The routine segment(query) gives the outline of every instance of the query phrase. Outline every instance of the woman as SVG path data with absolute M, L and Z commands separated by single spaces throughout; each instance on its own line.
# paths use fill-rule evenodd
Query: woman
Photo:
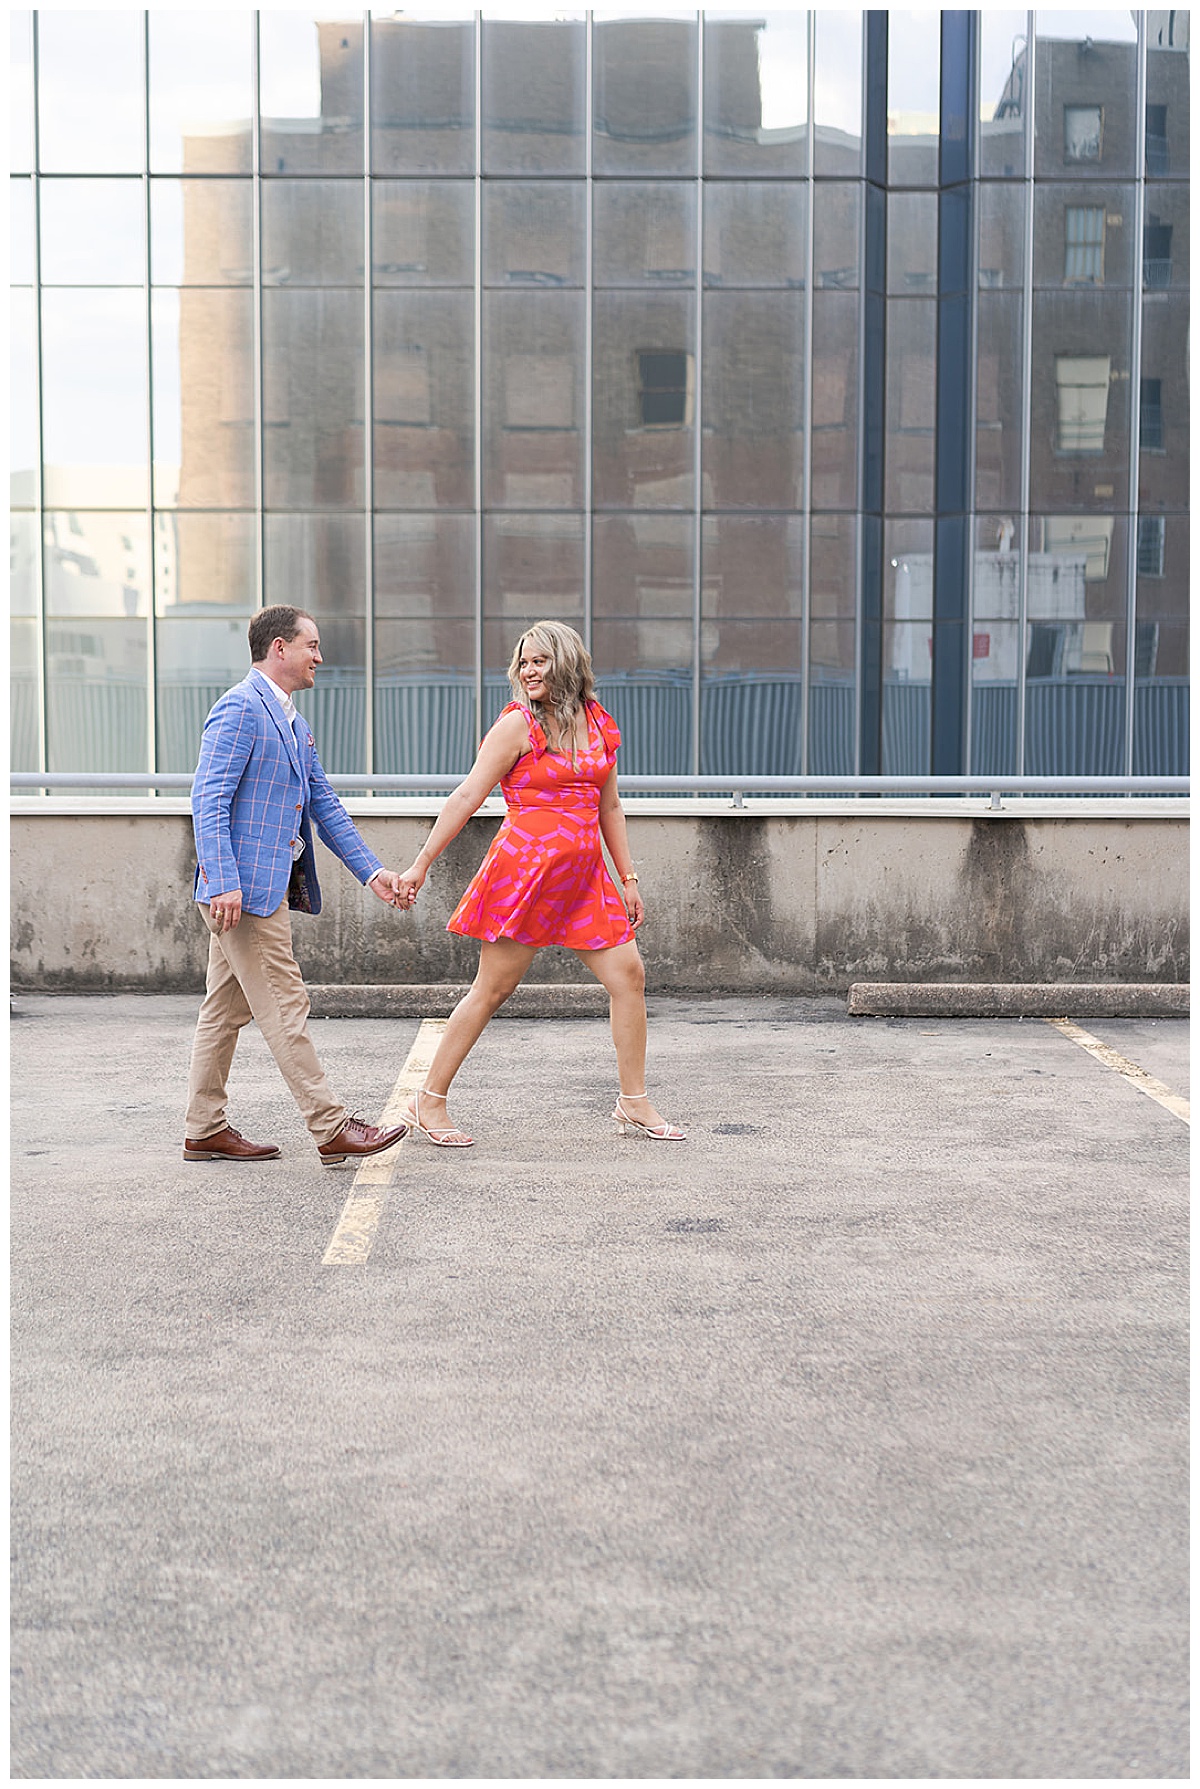
M 614 722 L 595 700 L 591 658 L 577 632 L 562 623 L 536 623 L 519 640 L 507 675 L 515 696 L 486 735 L 469 776 L 449 795 L 424 847 L 402 878 L 401 900 L 411 906 L 431 866 L 499 781 L 506 799 L 506 818 L 447 926 L 450 931 L 481 940 L 476 980 L 449 1020 L 425 1082 L 410 1104 L 411 1125 L 438 1147 L 469 1147 L 474 1140 L 449 1120 L 446 1103 L 453 1077 L 494 1013 L 517 987 L 541 946 L 570 947 L 607 990 L 620 1084 L 613 1116 L 623 1136 L 629 1129 L 656 1140 L 683 1140 L 684 1132 L 662 1119 L 645 1092 L 646 1020 L 643 965 L 634 935 L 645 917 L 617 787 L 615 760 L 620 734 Z M 619 895 L 601 855 L 602 838 L 615 863 L 623 891 Z

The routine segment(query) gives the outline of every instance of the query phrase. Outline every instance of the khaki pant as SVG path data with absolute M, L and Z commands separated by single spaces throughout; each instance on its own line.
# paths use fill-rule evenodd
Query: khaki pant
M 185 1134 L 191 1141 L 201 1141 L 227 1127 L 226 1094 L 228 1077 L 240 1029 L 253 1019 L 258 1025 L 318 1147 L 334 1139 L 347 1121 L 347 1109 L 333 1097 L 306 1025 L 311 1004 L 292 950 L 290 911 L 285 901 L 271 915 L 262 917 L 243 912 L 237 926 L 218 935 L 212 926 L 208 904 L 199 907 L 211 934 L 205 998 L 199 1014 L 192 1052 Z

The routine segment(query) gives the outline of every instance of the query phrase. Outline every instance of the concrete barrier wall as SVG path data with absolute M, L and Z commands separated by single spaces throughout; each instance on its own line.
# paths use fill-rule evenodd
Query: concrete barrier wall
M 1186 981 L 1188 977 L 1187 824 L 1181 817 L 993 817 L 882 812 L 695 815 L 630 813 L 628 826 L 648 913 L 641 940 L 653 989 L 843 993 L 852 981 Z M 187 991 L 202 989 L 207 938 L 190 896 L 195 863 L 187 813 L 69 813 L 48 809 L 15 813 L 11 822 L 11 978 L 16 989 Z M 320 846 L 324 912 L 295 921 L 296 952 L 310 981 L 327 983 L 431 983 L 470 979 L 477 946 L 445 932 L 445 922 L 499 822 L 475 819 L 433 869 L 414 914 L 401 916 L 359 886 Z M 429 815 L 362 816 L 355 814 L 367 840 L 390 867 L 405 867 L 429 831 Z M 552 949 L 536 960 L 531 980 L 578 981 L 580 965 L 570 954 Z

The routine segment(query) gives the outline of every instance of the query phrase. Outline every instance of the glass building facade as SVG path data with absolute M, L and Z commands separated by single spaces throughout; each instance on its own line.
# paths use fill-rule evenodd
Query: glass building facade
M 648 774 L 1179 773 L 1186 769 L 1188 577 L 1188 12 L 687 12 L 668 9 L 511 17 L 217 10 L 12 12 L 12 768 L 63 771 L 189 771 L 207 707 L 246 667 L 246 618 L 263 603 L 297 602 L 318 619 L 327 667 L 306 704 L 331 771 L 459 773 L 508 693 L 503 671 L 522 625 L 552 615 L 581 629 L 625 738 L 624 769 Z

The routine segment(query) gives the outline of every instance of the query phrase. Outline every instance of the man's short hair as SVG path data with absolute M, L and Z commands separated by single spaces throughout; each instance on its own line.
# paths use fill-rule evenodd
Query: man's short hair
M 273 641 L 278 638 L 290 643 L 299 631 L 301 621 L 313 619 L 307 611 L 288 605 L 274 605 L 257 612 L 249 622 L 248 637 L 252 661 L 255 665 L 265 659 Z

